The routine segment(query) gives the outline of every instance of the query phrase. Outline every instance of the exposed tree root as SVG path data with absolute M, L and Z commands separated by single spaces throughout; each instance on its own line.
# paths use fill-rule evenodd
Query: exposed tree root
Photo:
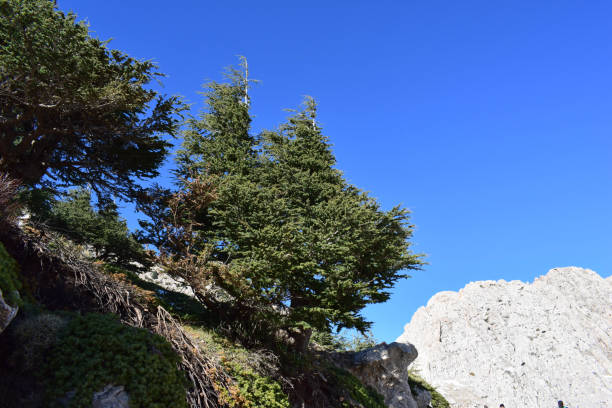
M 11 253 L 22 265 L 22 272 L 29 285 L 33 295 L 44 303 L 59 308 L 71 307 L 81 310 L 117 314 L 124 324 L 147 329 L 164 337 L 181 357 L 180 367 L 186 374 L 192 384 L 186 395 L 191 408 L 208 408 L 227 407 L 227 398 L 235 392 L 231 379 L 219 364 L 201 353 L 196 344 L 173 317 L 164 308 L 149 301 L 137 288 L 112 278 L 100 270 L 99 266 L 84 258 L 81 251 L 75 250 L 74 246 L 50 233 L 35 229 L 27 232 L 11 224 L 4 223 L 0 228 L 0 239 Z

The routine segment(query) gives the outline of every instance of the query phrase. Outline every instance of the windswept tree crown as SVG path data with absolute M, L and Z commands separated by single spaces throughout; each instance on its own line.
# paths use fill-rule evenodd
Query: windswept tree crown
M 107 43 L 90 36 L 87 25 L 76 21 L 76 15 L 61 13 L 50 0 L 1 0 L 0 5 L 0 169 L 25 184 L 52 187 L 89 185 L 100 195 L 116 195 L 130 198 L 138 179 L 156 177 L 170 145 L 162 138 L 163 134 L 173 135 L 178 128 L 177 112 L 183 108 L 178 97 L 163 97 L 145 86 L 160 75 L 154 62 L 137 60 L 119 51 L 108 48 Z

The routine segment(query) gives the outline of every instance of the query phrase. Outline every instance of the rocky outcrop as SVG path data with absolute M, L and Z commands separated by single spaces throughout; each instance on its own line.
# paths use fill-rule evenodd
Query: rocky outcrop
M 574 267 L 551 269 L 547 275 L 538 278 L 531 284 L 518 281 L 484 281 L 471 283 L 458 292 L 441 292 L 431 298 L 426 307 L 420 307 L 397 341 L 413 343 L 420 352 L 414 363 L 416 370 L 457 408 L 482 406 L 497 407 L 502 402 L 507 407 L 553 407 L 560 398 L 572 407 L 612 408 L 612 278 L 604 279 L 591 270 Z
M 413 345 L 394 342 L 390 344 L 382 343 L 370 348 L 357 352 L 342 353 L 340 365 L 347 369 L 365 384 L 372 387 L 384 397 L 386 405 L 390 408 L 424 408 L 428 406 L 432 396 L 425 390 L 418 390 L 415 397 L 411 391 L 408 378 L 408 367 L 416 358 L 418 354 L 416 349 Z

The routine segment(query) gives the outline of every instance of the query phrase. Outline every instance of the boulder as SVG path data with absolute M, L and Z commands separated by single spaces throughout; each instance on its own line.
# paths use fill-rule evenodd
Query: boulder
M 417 398 L 412 394 L 408 379 L 408 366 L 416 359 L 418 354 L 416 348 L 411 344 L 407 344 L 394 342 L 390 344 L 382 343 L 359 352 L 347 352 L 341 354 L 340 365 L 349 371 L 367 385 L 372 387 L 384 397 L 386 405 L 390 408 L 424 408 L 428 406 L 432 396 L 426 391 L 419 394 Z

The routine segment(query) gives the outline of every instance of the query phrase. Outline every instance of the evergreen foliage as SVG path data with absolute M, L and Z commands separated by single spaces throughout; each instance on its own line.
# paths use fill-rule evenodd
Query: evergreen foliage
M 200 120 L 193 119 L 189 121 L 189 127 L 183 134 L 184 139 L 183 148 L 178 154 L 179 173 L 184 178 L 205 172 L 209 174 L 219 175 L 246 176 L 252 174 L 256 164 L 257 156 L 255 150 L 259 140 L 250 133 L 251 118 L 249 112 L 249 101 L 246 91 L 250 83 L 241 71 L 231 68 L 226 73 L 227 83 L 212 82 L 206 85 L 206 90 L 203 94 L 205 98 L 206 110 L 200 114 Z M 245 62 L 243 58 L 243 68 Z
M 402 270 L 420 268 L 420 258 L 410 252 L 408 240 L 412 234 L 408 210 L 398 207 L 384 212 L 375 200 L 345 180 L 338 170 L 328 140 L 316 122 L 316 103 L 307 97 L 304 109 L 295 113 L 278 130 L 257 136 L 251 135 L 246 76 L 235 70 L 230 70 L 227 83 L 211 83 L 206 94 L 208 109 L 199 119 L 190 122 L 183 148 L 177 156 L 183 191 L 191 188 L 194 179 L 207 181 L 215 198 L 192 213 L 189 250 L 205 255 L 209 265 L 215 262 L 224 266 L 224 274 L 217 268 L 208 276 L 240 302 L 272 306 L 289 326 L 327 330 L 345 327 L 366 331 L 370 325 L 359 313 L 367 304 L 383 302 L 389 298 L 388 290 L 405 275 Z M 187 206 L 189 194 L 180 192 L 183 196 L 182 205 Z M 174 230 L 185 232 L 184 223 Z
M 160 135 L 175 133 L 178 125 L 176 113 L 183 108 L 179 98 L 161 96 L 145 86 L 161 75 L 153 62 L 133 59 L 120 51 L 108 48 L 106 42 L 91 37 L 87 25 L 77 21 L 74 13 L 65 14 L 55 8 L 54 2 L 47 0 L 1 0 L 0 5 L 0 148 L 0 170 L 30 186 L 39 185 L 51 187 L 90 185 L 100 196 L 117 195 L 130 198 L 135 192 L 137 179 L 156 177 L 170 145 Z
M 311 97 L 276 130 L 256 134 L 252 133 L 248 74 L 230 68 L 226 82 L 210 82 L 205 93 L 207 109 L 200 117 L 189 121 L 177 159 L 178 192 L 156 186 L 145 194 L 138 185 L 139 180 L 156 177 L 170 146 L 162 135 L 176 135 L 183 104 L 179 98 L 163 96 L 147 87 L 151 81 L 162 76 L 152 61 L 141 61 L 107 47 L 108 42 L 91 37 L 88 27 L 71 13 L 63 14 L 50 0 L 0 0 L 0 175 L 13 184 L 0 195 L 0 217 L 8 219 L 17 213 L 12 200 L 17 180 L 24 184 L 21 198 L 38 219 L 76 243 L 90 246 L 109 272 L 122 271 L 134 261 L 147 264 L 146 253 L 120 216 L 111 196 L 136 200 L 152 221 L 142 222 L 144 242 L 156 244 L 172 272 L 186 279 L 207 307 L 205 313 L 188 297 L 175 294 L 158 296 L 159 303 L 193 320 L 211 313 L 213 301 L 242 311 L 237 327 L 248 321 L 270 333 L 309 333 L 313 328 L 334 348 L 359 348 L 373 341 L 368 335 L 343 342 L 331 335 L 332 329 L 353 328 L 365 334 L 371 325 L 360 313 L 367 304 L 386 302 L 395 283 L 406 276 L 402 271 L 420 269 L 420 257 L 409 250 L 412 231 L 407 210 L 398 206 L 386 211 L 365 192 L 347 182 L 337 168 L 329 140 L 316 120 L 317 105 Z M 69 407 L 90 407 L 92 394 L 110 384 L 125 386 L 132 407 L 186 407 L 185 379 L 176 367 L 180 360 L 165 340 L 142 329 L 122 325 L 114 316 L 93 314 L 75 317 L 69 323 L 49 313 L 23 326 L 21 336 L 30 336 L 37 352 L 49 353 L 40 377 L 47 389 L 49 406 L 57 406 L 72 391 Z M 240 406 L 283 408 L 290 404 L 278 382 L 250 367 L 226 363 L 239 388 Z M 345 371 L 330 368 L 333 384 L 344 388 L 361 407 L 382 407 L 381 397 Z M 20 284 L 17 265 L 0 243 L 0 288 L 10 304 L 18 305 Z M 39 338 L 28 334 L 37 327 L 54 328 Z M 99 200 L 97 208 L 92 206 L 92 189 Z M 65 200 L 54 199 L 59 192 L 65 193 Z M 212 297 L 207 293 L 211 287 L 218 292 Z M 140 280 L 128 271 L 133 282 Z M 299 354 L 303 362 L 310 358 Z
M 108 384 L 123 385 L 130 398 L 130 408 L 147 408 L 186 407 L 185 379 L 177 367 L 179 359 L 169 344 L 164 339 L 145 330 L 123 325 L 112 315 L 90 314 L 75 318 L 68 325 L 57 345 L 53 348 L 41 373 L 47 382 L 49 406 L 61 406 L 59 399 L 65 397 L 71 390 L 76 392 L 69 402 L 69 408 L 91 407 L 93 393 L 100 391 Z
M 339 333 L 333 333 L 326 331 L 313 330 L 311 341 L 317 344 L 318 347 L 332 351 L 360 351 L 374 346 L 380 342 L 373 336 L 372 332 L 368 331 L 364 333 L 354 333 L 350 336 L 346 336 Z
M 147 257 L 143 248 L 129 232 L 126 222 L 119 215 L 117 206 L 113 202 L 107 201 L 100 204 L 100 208 L 96 209 L 91 205 L 91 191 L 81 188 L 68 191 L 64 201 L 55 201 L 45 210 L 41 220 L 51 228 L 63 234 L 76 243 L 89 245 L 93 248 L 96 258 L 119 265 L 127 266 L 131 262 L 147 263 Z

